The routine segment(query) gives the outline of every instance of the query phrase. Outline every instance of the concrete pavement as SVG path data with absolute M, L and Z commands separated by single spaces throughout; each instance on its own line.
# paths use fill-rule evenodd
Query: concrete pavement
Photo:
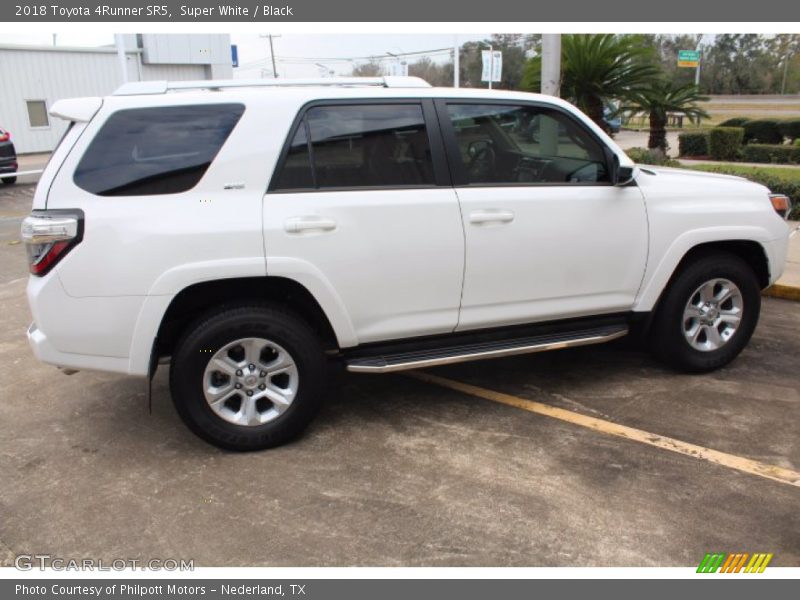
M 209 446 L 185 430 L 170 402 L 166 366 L 155 375 L 153 413 L 148 415 L 143 380 L 84 372 L 69 377 L 34 360 L 23 334 L 30 318 L 24 294 L 27 277 L 23 247 L 16 243 L 20 217 L 0 217 L 0 532 L 0 564 L 10 565 L 17 554 L 43 553 L 58 557 L 194 559 L 197 566 L 478 566 L 696 566 L 707 551 L 775 552 L 771 566 L 800 565 L 800 488 L 716 464 L 398 375 L 373 376 L 341 374 L 331 387 L 325 410 L 301 439 L 280 449 L 252 454 L 231 454 Z M 434 369 L 433 374 L 612 423 L 617 423 L 785 469 L 800 471 L 800 372 L 795 361 L 800 352 L 800 304 L 767 298 L 755 337 L 740 358 L 726 369 L 699 377 L 671 373 L 627 342 Z M 30 187 L 16 185 L 15 196 L 0 188 L 0 212 L 28 212 Z

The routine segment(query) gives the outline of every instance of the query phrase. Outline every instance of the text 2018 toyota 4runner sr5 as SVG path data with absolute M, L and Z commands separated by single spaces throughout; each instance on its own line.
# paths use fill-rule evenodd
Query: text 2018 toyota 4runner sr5
M 171 360 L 170 385 L 177 411 L 194 433 L 219 446 L 241 450 L 268 448 L 295 437 L 314 418 L 326 389 L 326 369 L 333 357 L 355 372 L 377 373 L 603 342 L 623 336 L 636 325 L 662 360 L 692 373 L 714 369 L 732 361 L 749 341 L 760 315 L 760 291 L 781 275 L 788 242 L 788 199 L 741 178 L 670 169 L 638 168 L 601 129 L 569 103 L 553 97 L 516 92 L 432 88 L 417 78 L 387 78 L 308 81 L 151 82 L 125 85 L 110 97 L 61 100 L 50 111 L 72 124 L 43 174 L 22 230 L 30 261 L 28 296 L 34 320 L 27 334 L 38 359 L 68 369 L 93 369 L 150 377 L 159 361 Z

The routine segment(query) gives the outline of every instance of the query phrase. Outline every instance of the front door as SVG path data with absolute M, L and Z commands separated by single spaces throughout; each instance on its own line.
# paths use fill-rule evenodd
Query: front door
M 461 205 L 466 241 L 466 266 L 458 330 L 465 330 L 497 325 L 533 322 L 630 310 L 642 279 L 647 255 L 648 232 L 643 196 L 636 186 L 619 187 L 611 186 L 602 143 L 586 126 L 558 108 L 529 104 L 450 102 L 438 104 Z

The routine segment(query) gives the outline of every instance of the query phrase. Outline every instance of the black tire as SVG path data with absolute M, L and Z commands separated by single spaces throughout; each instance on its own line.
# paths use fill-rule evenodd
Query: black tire
M 223 308 L 200 319 L 190 326 L 177 344 L 171 361 L 170 380 L 171 393 L 176 410 L 186 425 L 201 438 L 221 448 L 238 451 L 256 451 L 285 444 L 300 435 L 320 410 L 326 386 L 326 358 L 319 340 L 309 325 L 297 316 L 279 306 L 250 305 Z M 246 337 L 260 337 L 275 343 L 287 350 L 297 367 L 298 383 L 295 397 L 288 409 L 273 420 L 259 425 L 240 425 L 227 421 L 212 410 L 204 395 L 204 372 L 212 356 L 227 344 Z
M 2 178 L 2 183 L 5 185 L 11 185 L 15 184 L 17 180 L 16 176 L 12 177 L 10 177 Z
M 714 251 L 695 255 L 690 258 L 671 282 L 660 302 L 651 327 L 648 341 L 655 356 L 676 369 L 691 373 L 707 372 L 725 366 L 737 357 L 750 340 L 758 322 L 761 303 L 760 288 L 757 277 L 750 265 L 737 256 L 726 252 Z M 704 351 L 693 348 L 684 334 L 684 310 L 692 295 L 702 284 L 717 278 L 729 280 L 739 288 L 742 297 L 741 320 L 736 330 L 727 342 L 717 349 Z

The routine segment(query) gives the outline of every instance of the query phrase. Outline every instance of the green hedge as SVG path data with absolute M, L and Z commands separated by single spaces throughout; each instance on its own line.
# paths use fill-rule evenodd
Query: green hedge
M 750 162 L 780 164 L 795 164 L 800 163 L 800 146 L 791 145 L 747 144 L 742 150 L 742 160 L 746 162 Z
M 708 132 L 696 132 L 694 133 L 682 133 L 678 135 L 679 145 L 679 156 L 708 156 Z
M 773 193 L 784 194 L 790 197 L 792 201 L 792 211 L 789 219 L 796 220 L 800 219 L 800 180 L 789 180 L 769 173 L 765 171 L 754 170 L 745 174 L 741 172 L 742 167 L 738 168 L 734 166 L 703 165 L 702 167 L 693 167 L 699 170 L 710 172 L 740 176 L 765 186 Z
M 679 167 L 682 165 L 677 161 L 669 158 L 662 151 L 655 149 L 650 149 L 638 147 L 634 147 L 625 151 L 629 158 L 636 163 L 656 166 Z
M 708 149 L 710 157 L 715 160 L 737 160 L 741 149 L 744 136 L 744 129 L 740 127 L 715 127 L 709 131 Z
M 786 138 L 795 142 L 800 140 L 800 119 L 794 119 L 792 120 L 787 120 L 783 121 L 779 124 L 782 135 Z
M 741 126 L 744 128 L 744 144 L 752 143 L 769 144 L 782 144 L 784 135 L 781 130 L 780 121 L 771 119 L 759 119 L 747 121 Z
M 721 127 L 742 127 L 745 123 L 749 121 L 750 119 L 742 117 L 735 117 L 722 122 L 718 125 Z

